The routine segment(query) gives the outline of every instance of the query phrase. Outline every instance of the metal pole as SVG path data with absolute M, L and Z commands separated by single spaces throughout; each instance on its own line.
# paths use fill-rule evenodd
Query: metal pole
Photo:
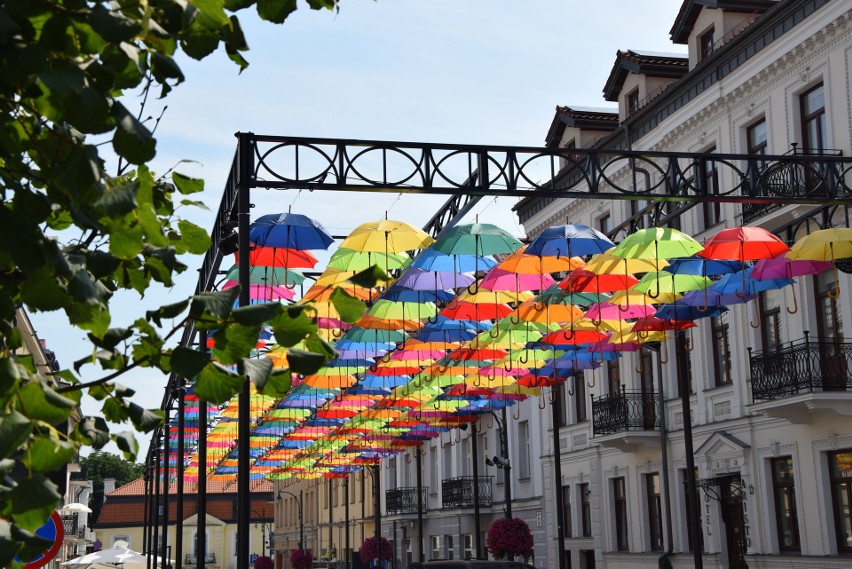
M 656 351 L 658 364 L 658 387 L 660 402 L 660 431 L 661 453 L 661 481 L 663 492 L 663 501 L 666 514 L 666 554 L 671 555 L 673 551 L 673 537 L 669 471 L 668 452 L 668 444 L 667 421 L 665 405 L 664 386 L 662 375 L 662 358 L 659 343 L 657 342 L 656 350 L 653 346 L 646 343 L 645 346 L 653 351 Z
M 425 561 L 425 555 L 423 541 L 423 497 L 422 474 L 422 445 L 416 446 L 416 471 L 417 493 L 417 507 L 418 529 L 418 554 L 420 563 Z
M 166 408 L 164 420 L 163 451 L 163 488 L 162 501 L 163 514 L 162 537 L 160 545 L 160 555 L 162 559 L 162 566 L 168 565 L 168 530 L 169 514 L 170 454 L 170 435 L 171 431 L 170 424 L 170 409 Z
M 299 511 L 300 537 L 300 550 L 305 551 L 304 527 L 303 506 L 303 490 L 300 490 L 299 497 Z
M 692 425 L 689 388 L 685 375 L 678 370 L 678 381 L 680 390 L 684 431 L 684 445 L 686 457 L 687 508 L 688 522 L 692 533 L 694 565 L 695 569 L 703 569 L 703 562 L 700 531 L 698 504 L 698 497 L 695 474 L 694 453 L 692 435 Z
M 565 548 L 566 544 L 564 510 L 564 499 L 562 489 L 561 453 L 559 432 L 560 424 L 560 411 L 562 403 L 562 384 L 552 387 L 551 400 L 553 442 L 555 502 L 556 506 L 558 561 L 558 569 L 566 569 Z
M 350 477 L 348 474 L 344 480 L 344 500 L 345 504 L 344 506 L 345 528 L 345 568 L 349 569 L 351 561 L 351 557 L 350 550 L 351 546 L 350 542 L 349 509 L 349 485 Z
M 475 554 L 474 559 L 480 559 L 482 551 L 481 544 L 481 531 L 479 486 L 478 463 L 478 442 L 476 423 L 471 423 L 472 453 L 473 494 L 474 506 L 474 532 L 475 530 L 474 540 Z
M 160 446 L 162 432 L 160 432 L 156 442 L 157 446 L 155 453 L 154 480 L 153 479 L 154 489 L 153 512 L 153 529 L 147 551 L 147 561 L 150 567 L 156 564 L 153 559 L 157 553 L 157 545 L 156 540 L 159 533 L 160 524 L 161 488 L 160 484 L 161 478 L 161 466 L 162 454 Z
M 375 527 L 374 532 L 376 543 L 378 567 L 381 568 L 382 564 L 381 531 L 380 491 L 380 482 L 379 478 L 381 465 L 380 463 L 373 466 L 373 479 Z
M 183 563 L 183 534 L 184 502 L 184 466 L 185 444 L 184 440 L 185 432 L 185 381 L 181 378 L 175 378 L 180 381 L 180 385 L 177 389 L 178 393 L 178 435 L 176 454 L 176 490 L 177 494 L 176 513 L 175 557 L 176 569 L 182 569 Z
M 329 552 L 332 550 L 333 542 L 333 517 L 332 513 L 333 507 L 333 479 L 328 479 L 328 504 L 329 508 L 328 517 L 328 529 L 329 543 L 327 551 Z
M 207 439 L 208 417 L 208 402 L 199 399 L 199 412 L 198 419 L 199 423 L 198 440 L 198 473 L 196 519 L 197 517 L 196 540 L 194 546 L 196 557 L 196 569 L 205 569 L 205 560 L 207 548 L 206 529 L 207 502 L 206 498 L 207 482 Z M 207 352 L 207 332 L 201 332 L 199 338 L 201 352 Z
M 501 451 L 504 460 L 505 482 L 506 510 L 506 515 L 507 519 L 512 519 L 512 501 L 511 478 L 511 467 L 510 463 L 508 445 L 507 418 L 506 407 L 502 407 L 501 412 L 502 417 L 501 432 Z
M 237 504 L 237 560 L 236 569 L 249 569 L 250 501 L 250 436 L 251 432 L 250 419 L 250 379 L 247 375 L 243 380 L 238 403 L 238 441 L 237 488 L 238 497 Z M 240 285 L 239 306 L 248 306 L 250 302 L 250 244 L 249 240 L 250 224 L 250 177 L 252 170 L 252 133 L 239 133 L 239 175 L 237 183 L 238 198 L 238 250 L 241 261 L 239 265 L 239 281 Z

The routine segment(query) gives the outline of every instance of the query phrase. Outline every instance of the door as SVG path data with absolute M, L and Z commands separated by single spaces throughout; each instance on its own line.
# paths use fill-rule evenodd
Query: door
M 722 516 L 725 527 L 725 534 L 728 556 L 728 568 L 733 569 L 746 569 L 745 556 L 747 544 L 741 480 L 738 475 L 733 477 L 728 477 L 720 482 Z
M 819 366 L 823 390 L 846 390 L 848 382 L 848 365 L 843 338 L 841 315 L 836 297 L 836 284 L 833 271 L 827 271 L 814 278 L 815 295 L 817 302 L 817 311 Z

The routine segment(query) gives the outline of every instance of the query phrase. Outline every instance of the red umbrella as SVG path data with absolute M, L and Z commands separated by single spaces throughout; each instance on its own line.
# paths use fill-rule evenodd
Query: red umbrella
M 607 292 L 611 292 L 619 290 L 626 290 L 640 281 L 635 277 L 628 274 L 598 274 L 585 270 L 579 269 L 572 272 L 556 286 L 561 289 L 571 291 L 572 293 L 583 292 L 592 292 L 596 293 Z
M 773 258 L 783 254 L 791 249 L 776 236 L 764 228 L 758 227 L 736 227 L 722 230 L 705 242 L 704 249 L 697 254 L 708 259 L 746 261 Z
M 500 319 L 510 314 L 513 310 L 508 304 L 496 303 L 471 303 L 463 301 L 455 301 L 443 309 L 439 315 L 455 320 L 470 320 L 475 321 Z
M 265 247 L 256 247 L 250 251 L 249 260 L 250 266 L 267 266 L 287 268 L 313 268 L 319 261 L 311 252 L 292 249 L 288 249 Z M 236 254 L 236 263 L 239 264 L 239 254 Z

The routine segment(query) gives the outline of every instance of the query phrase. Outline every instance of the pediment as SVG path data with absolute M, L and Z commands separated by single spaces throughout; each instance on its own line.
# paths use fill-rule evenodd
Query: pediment
M 206 514 L 206 524 L 208 527 L 213 526 L 224 526 L 227 524 L 225 522 L 209 514 Z M 185 519 L 183 524 L 184 526 L 197 527 L 198 525 L 198 514 L 194 514 Z
M 701 445 L 695 451 L 695 456 L 701 458 L 725 457 L 738 456 L 745 456 L 746 452 L 750 447 L 748 444 L 724 431 L 720 431 L 713 434 Z

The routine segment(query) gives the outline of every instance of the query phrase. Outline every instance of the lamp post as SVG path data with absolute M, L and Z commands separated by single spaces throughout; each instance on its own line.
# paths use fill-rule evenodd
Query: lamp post
M 511 481 L 510 471 L 511 469 L 508 450 L 508 444 L 506 424 L 506 410 L 504 406 L 501 411 L 502 417 L 502 421 L 493 411 L 491 412 L 497 422 L 499 430 L 501 447 L 500 452 L 501 456 L 495 456 L 492 458 L 486 458 L 486 463 L 490 466 L 495 466 L 504 470 L 505 482 L 506 516 L 507 519 L 512 519 L 512 504 Z
M 278 501 L 281 501 L 281 494 L 286 494 L 292 497 L 296 501 L 298 509 L 298 515 L 300 532 L 299 545 L 299 550 L 304 552 L 304 530 L 303 507 L 303 491 L 300 491 L 298 496 L 291 492 L 279 489 L 277 497 Z
M 262 532 L 262 553 L 265 557 L 269 553 L 271 553 L 271 543 L 267 543 L 267 535 L 272 536 L 272 525 L 270 522 L 258 521 L 254 523 L 256 530 L 259 526 Z M 252 514 L 258 519 L 262 519 L 262 515 L 258 512 L 252 509 Z

